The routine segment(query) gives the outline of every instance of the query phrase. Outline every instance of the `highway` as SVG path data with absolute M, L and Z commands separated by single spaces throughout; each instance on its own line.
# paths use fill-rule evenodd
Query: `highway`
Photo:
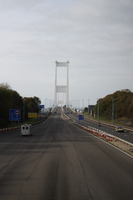
M 100 140 L 96 137 L 68 123 L 62 119 L 61 108 L 57 108 L 56 112 L 52 113 L 47 121 L 31 127 L 32 136 L 21 136 L 20 130 L 11 131 L 11 132 L 0 133 L 0 200 L 126 200 L 133 200 L 133 158 L 118 150 L 105 142 Z
M 98 122 L 91 120 L 85 118 L 84 120 L 80 121 L 79 121 L 77 116 L 72 112 L 71 111 L 71 110 L 67 108 L 65 109 L 64 107 L 64 111 L 67 116 L 81 124 L 85 125 L 86 126 L 90 126 L 98 129 L 108 133 L 115 136 L 120 138 L 128 142 L 133 143 L 133 132 L 131 131 L 126 131 L 125 129 L 124 133 L 122 132 L 117 132 L 115 131 L 115 127 L 105 124 L 101 122 L 101 127 L 98 126 Z

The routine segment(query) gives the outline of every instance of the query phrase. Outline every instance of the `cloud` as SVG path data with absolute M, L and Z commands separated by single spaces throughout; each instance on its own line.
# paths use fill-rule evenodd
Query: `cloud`
M 94 99 L 99 96 L 109 92 L 114 91 L 120 87 L 123 89 L 124 87 L 132 90 L 132 80 L 133 70 L 132 66 L 133 60 L 133 41 L 132 37 L 133 33 L 133 4 L 132 0 L 111 0 L 70 0 L 66 1 L 59 0 L 55 1 L 51 0 L 6 0 L 4 1 L 0 0 L 0 42 L 1 46 L 0 51 L 0 64 L 1 72 L 0 77 L 2 81 L 8 79 L 15 88 L 19 89 L 20 93 L 26 91 L 26 93 L 34 94 L 36 88 L 40 86 L 41 90 L 36 92 L 42 97 L 43 90 L 45 91 L 45 95 L 49 96 L 48 90 L 45 86 L 49 84 L 50 91 L 54 91 L 54 79 L 55 61 L 70 61 L 70 75 L 72 98 L 76 97 L 80 98 L 79 89 L 79 85 L 82 84 L 82 98 L 87 98 L 86 89 L 91 92 L 90 98 Z M 20 73 L 24 76 L 24 71 L 28 72 L 25 76 L 24 89 L 22 87 L 23 80 L 21 76 L 20 80 L 13 77 Z M 9 71 L 10 76 L 6 76 L 6 71 Z M 31 80 L 32 84 L 28 84 L 28 80 Z M 102 89 L 99 91 L 98 86 Z M 28 77 L 30 73 L 32 77 Z M 29 88 L 26 87 L 27 83 Z M 44 83 L 44 88 L 42 86 Z

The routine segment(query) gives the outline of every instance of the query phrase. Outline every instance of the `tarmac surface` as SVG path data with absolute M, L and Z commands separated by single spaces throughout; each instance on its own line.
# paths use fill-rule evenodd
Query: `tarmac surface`
M 58 108 L 56 112 L 52 114 L 48 120 L 31 128 L 32 136 L 22 136 L 18 130 L 0 134 L 0 200 L 126 200 L 124 199 L 133 200 L 133 159 L 127 155 L 90 134 L 66 122 L 61 116 L 61 109 Z

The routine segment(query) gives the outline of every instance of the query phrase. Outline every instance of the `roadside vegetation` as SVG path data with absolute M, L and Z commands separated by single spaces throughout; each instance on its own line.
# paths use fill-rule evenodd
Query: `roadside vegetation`
M 132 92 L 128 89 L 123 89 L 125 90 L 117 91 L 112 94 L 110 94 L 98 100 L 96 105 L 93 110 L 93 118 L 100 120 L 107 121 L 112 123 L 113 122 L 116 124 L 121 124 L 129 126 L 133 126 L 133 92 Z M 86 113 L 88 111 L 86 107 L 85 109 Z
M 6 83 L 1 83 L 0 86 L 0 128 L 2 128 L 6 127 L 11 126 L 12 122 L 9 119 L 9 110 L 12 109 L 20 109 L 21 111 L 21 122 L 23 121 L 27 121 L 28 119 L 28 112 L 34 112 L 38 113 L 39 111 L 39 106 L 38 106 L 41 102 L 39 98 L 37 97 L 21 97 L 19 93 L 14 90 L 12 90 L 10 86 Z M 14 123 L 15 125 L 15 122 Z

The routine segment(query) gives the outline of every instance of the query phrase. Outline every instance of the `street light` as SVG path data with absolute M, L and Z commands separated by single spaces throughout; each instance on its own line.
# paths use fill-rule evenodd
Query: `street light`
M 83 113 L 84 111 L 84 99 L 82 99 L 83 105 Z
M 90 115 L 89 107 L 90 105 L 90 99 L 88 99 L 88 118 Z
M 25 101 L 23 97 L 23 121 L 25 121 L 25 108 L 26 104 L 25 106 Z
M 99 99 L 97 99 L 97 118 L 99 122 Z

